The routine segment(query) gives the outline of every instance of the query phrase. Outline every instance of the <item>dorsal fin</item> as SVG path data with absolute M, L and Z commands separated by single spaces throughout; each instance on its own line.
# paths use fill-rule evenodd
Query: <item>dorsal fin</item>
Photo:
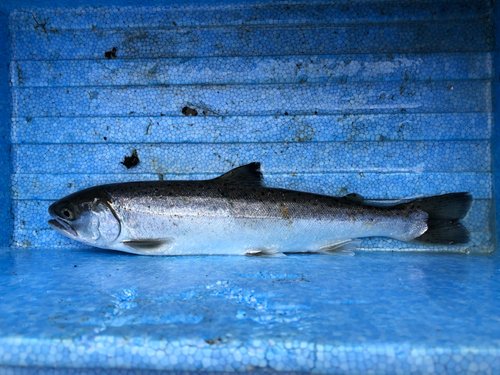
M 223 184 L 241 185 L 252 186 L 263 186 L 263 176 L 260 170 L 260 162 L 255 162 L 235 168 L 224 174 L 212 180 Z

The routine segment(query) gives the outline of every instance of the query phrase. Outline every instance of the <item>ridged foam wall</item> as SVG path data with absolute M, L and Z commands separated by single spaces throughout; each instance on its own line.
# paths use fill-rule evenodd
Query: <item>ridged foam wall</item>
M 465 222 L 471 231 L 472 242 L 467 246 L 428 247 L 378 239 L 366 239 L 359 248 L 367 250 L 428 250 L 490 252 L 494 249 L 491 230 L 492 212 L 491 140 L 492 125 L 493 31 L 488 2 L 447 3 L 397 2 L 364 2 L 344 3 L 318 2 L 238 5 L 125 8 L 56 8 L 15 10 L 10 13 L 11 53 L 10 76 L 12 100 L 12 188 L 14 227 L 11 245 L 28 248 L 81 246 L 55 232 L 47 225 L 47 208 L 52 201 L 86 187 L 111 182 L 152 179 L 191 179 L 212 178 L 236 166 L 255 161 L 262 162 L 266 185 L 333 195 L 343 195 L 354 192 L 372 199 L 393 199 L 465 191 L 474 195 L 474 205 Z M 119 163 L 136 149 L 141 162 L 131 170 Z M 190 115 L 185 107 L 196 111 L 197 116 Z
M 0 372 L 22 373 L 49 372 L 132 373 L 136 370 L 215 371 L 350 373 L 500 373 L 500 265 L 495 251 L 493 167 L 499 135 L 494 119 L 494 90 L 498 83 L 493 4 L 488 1 L 319 1 L 129 2 L 8 0 L 0 5 L 0 223 L 0 355 Z M 383 239 L 364 239 L 354 258 L 295 255 L 280 259 L 254 259 L 243 257 L 140 257 L 98 250 L 71 241 L 49 228 L 47 208 L 55 199 L 96 184 L 140 180 L 213 178 L 234 167 L 254 161 L 261 161 L 266 185 L 333 195 L 356 193 L 372 199 L 394 199 L 466 191 L 475 198 L 465 224 L 472 233 L 468 246 L 426 246 Z M 129 170 L 120 163 L 136 149 L 141 163 Z

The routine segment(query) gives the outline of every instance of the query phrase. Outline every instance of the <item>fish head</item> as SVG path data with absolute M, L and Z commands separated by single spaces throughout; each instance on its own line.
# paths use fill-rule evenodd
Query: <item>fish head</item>
M 57 201 L 50 206 L 48 211 L 52 218 L 48 223 L 55 230 L 59 233 L 71 239 L 94 246 L 100 247 L 104 247 L 108 246 L 116 240 L 120 234 L 121 228 L 120 222 L 111 204 L 111 200 L 104 190 L 100 188 L 90 188 L 70 195 Z

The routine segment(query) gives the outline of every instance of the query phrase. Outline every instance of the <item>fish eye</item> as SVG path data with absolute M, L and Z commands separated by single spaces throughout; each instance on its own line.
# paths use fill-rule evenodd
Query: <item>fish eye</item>
M 61 209 L 61 213 L 63 217 L 69 220 L 74 220 L 74 214 L 70 207 L 66 206 Z

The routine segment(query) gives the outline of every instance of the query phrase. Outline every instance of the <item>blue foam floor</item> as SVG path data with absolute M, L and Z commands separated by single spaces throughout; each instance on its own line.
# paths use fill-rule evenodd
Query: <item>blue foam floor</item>
M 53 250 L 15 250 L 0 251 L 0 299 L 2 306 L 2 318 L 0 322 L 0 364 L 16 366 L 61 368 L 205 370 L 214 371 L 270 370 L 341 373 L 452 373 L 491 374 L 500 372 L 500 263 L 498 257 L 442 254 L 358 253 L 355 257 L 311 256 L 299 255 L 276 259 L 237 257 L 140 257 L 98 250 L 75 249 Z

